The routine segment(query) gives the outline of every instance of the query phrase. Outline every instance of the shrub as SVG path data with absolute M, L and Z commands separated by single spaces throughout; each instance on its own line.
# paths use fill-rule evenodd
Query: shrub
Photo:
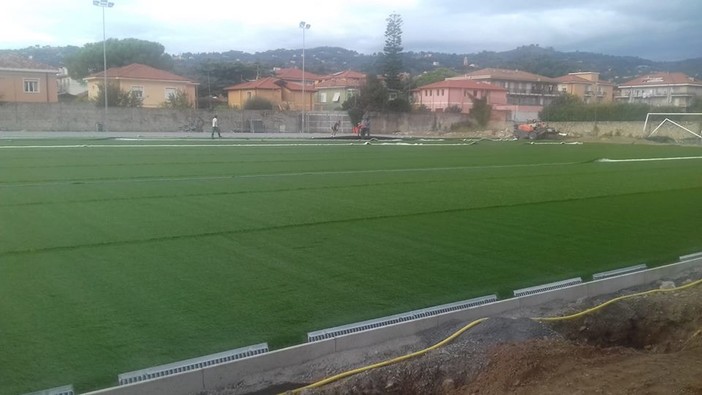
M 257 96 L 253 96 L 246 101 L 243 106 L 243 109 L 248 110 L 273 110 L 273 103 L 269 100 L 265 98 Z

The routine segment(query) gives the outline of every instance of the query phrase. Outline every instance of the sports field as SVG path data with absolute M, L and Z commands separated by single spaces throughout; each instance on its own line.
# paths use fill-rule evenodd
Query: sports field
M 651 266 L 675 261 L 679 255 L 702 251 L 702 147 L 587 144 L 532 145 L 519 142 L 481 142 L 473 145 L 460 141 L 356 144 L 326 141 L 168 140 L 148 141 L 102 140 L 0 140 L 0 394 L 16 394 L 72 383 L 79 392 L 115 385 L 117 374 L 263 342 L 273 349 L 305 342 L 306 332 L 494 293 L 509 298 L 511 290 L 643 263 Z M 601 158 L 643 161 L 597 161 Z

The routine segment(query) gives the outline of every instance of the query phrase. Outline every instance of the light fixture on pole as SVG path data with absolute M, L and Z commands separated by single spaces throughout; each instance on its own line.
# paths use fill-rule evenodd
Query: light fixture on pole
M 107 79 L 106 44 L 105 17 L 105 8 L 110 8 L 114 6 L 114 2 L 112 2 L 105 0 L 93 0 L 93 5 L 98 6 L 102 8 L 103 39 L 103 67 L 104 65 L 103 74 L 104 78 L 103 82 L 104 84 L 103 88 L 104 92 L 104 109 L 102 126 L 102 130 L 106 130 L 105 128 L 107 116 L 108 101 L 107 86 Z
M 305 133 L 305 116 L 306 102 L 305 89 L 306 85 L 305 76 L 305 31 L 309 29 L 311 25 L 303 21 L 299 22 L 299 26 L 302 30 L 302 97 L 303 101 L 302 112 L 302 125 L 301 132 Z

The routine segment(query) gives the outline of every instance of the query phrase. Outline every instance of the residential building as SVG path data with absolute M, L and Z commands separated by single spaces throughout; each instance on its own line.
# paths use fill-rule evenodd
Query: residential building
M 279 79 L 286 81 L 291 82 L 302 84 L 303 80 L 303 74 L 302 70 L 295 68 L 274 68 L 274 76 Z M 313 73 L 306 71 L 305 70 L 304 75 L 305 86 L 310 86 L 314 85 L 315 81 L 319 80 L 323 78 L 323 76 Z
M 66 98 L 70 98 L 80 96 L 87 94 L 87 84 L 83 81 L 78 81 L 74 79 L 69 76 L 67 68 L 61 67 L 58 71 L 57 77 L 58 89 L 58 94 L 60 99 L 63 100 Z
M 446 79 L 443 81 L 437 82 L 425 85 L 412 90 L 413 105 L 416 107 L 424 106 L 434 112 L 441 112 L 446 111 L 451 108 L 457 108 L 464 113 L 468 113 L 473 106 L 474 100 L 486 98 L 488 104 L 492 106 L 492 119 L 503 121 L 507 120 L 510 113 L 510 109 L 507 105 L 507 90 L 503 88 L 485 82 L 466 79 L 452 80 L 454 79 Z
M 485 82 L 507 89 L 507 106 L 510 112 L 510 119 L 516 121 L 538 118 L 538 113 L 558 96 L 558 83 L 555 79 L 523 71 L 491 68 L 485 68 L 460 76 L 448 78 L 450 80 L 457 80 L 468 79 Z
M 146 65 L 136 63 L 121 67 L 109 68 L 106 73 L 108 85 L 116 85 L 121 91 L 132 92 L 143 99 L 143 108 L 161 108 L 170 96 L 182 92 L 187 96 L 193 107 L 197 107 L 197 89 L 198 83 L 184 77 Z M 96 99 L 100 91 L 99 86 L 103 85 L 104 77 L 103 71 L 84 78 L 88 86 L 88 98 Z
M 692 104 L 695 97 L 702 98 L 702 81 L 696 79 L 680 72 L 659 72 L 639 77 L 619 85 L 615 98 L 616 102 L 637 103 L 645 103 L 654 106 L 672 106 L 686 108 Z
M 266 77 L 255 81 L 245 82 L 225 88 L 227 94 L 229 107 L 238 108 L 243 108 L 247 100 L 256 97 L 264 98 L 269 101 L 280 110 L 300 110 L 304 109 L 308 110 L 312 109 L 314 95 L 316 94 L 316 89 L 312 86 L 306 87 L 303 94 L 302 84 L 288 81 L 273 77 Z
M 37 62 L 31 59 L 10 53 L 0 55 L 0 102 L 50 103 L 58 102 L 58 92 L 57 77 L 58 69 Z
M 359 96 L 361 87 L 366 84 L 366 75 L 355 71 L 348 70 L 321 77 L 314 85 L 317 90 L 314 107 L 315 110 L 327 111 L 338 110 L 345 101 L 350 98 Z
M 614 95 L 614 84 L 599 79 L 599 73 L 595 72 L 575 72 L 554 79 L 558 82 L 558 93 L 566 93 L 580 97 L 586 103 L 608 103 L 613 101 Z

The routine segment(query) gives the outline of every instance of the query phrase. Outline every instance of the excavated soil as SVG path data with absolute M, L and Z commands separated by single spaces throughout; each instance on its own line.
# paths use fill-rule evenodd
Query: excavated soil
M 491 318 L 464 334 L 453 344 L 413 360 L 369 371 L 317 389 L 303 390 L 304 394 L 595 394 L 702 394 L 702 285 L 696 285 L 689 288 L 637 296 L 614 303 L 580 318 L 552 323 L 543 323 L 524 318 Z M 601 303 L 604 299 L 585 302 L 568 307 L 564 313 L 572 313 Z

